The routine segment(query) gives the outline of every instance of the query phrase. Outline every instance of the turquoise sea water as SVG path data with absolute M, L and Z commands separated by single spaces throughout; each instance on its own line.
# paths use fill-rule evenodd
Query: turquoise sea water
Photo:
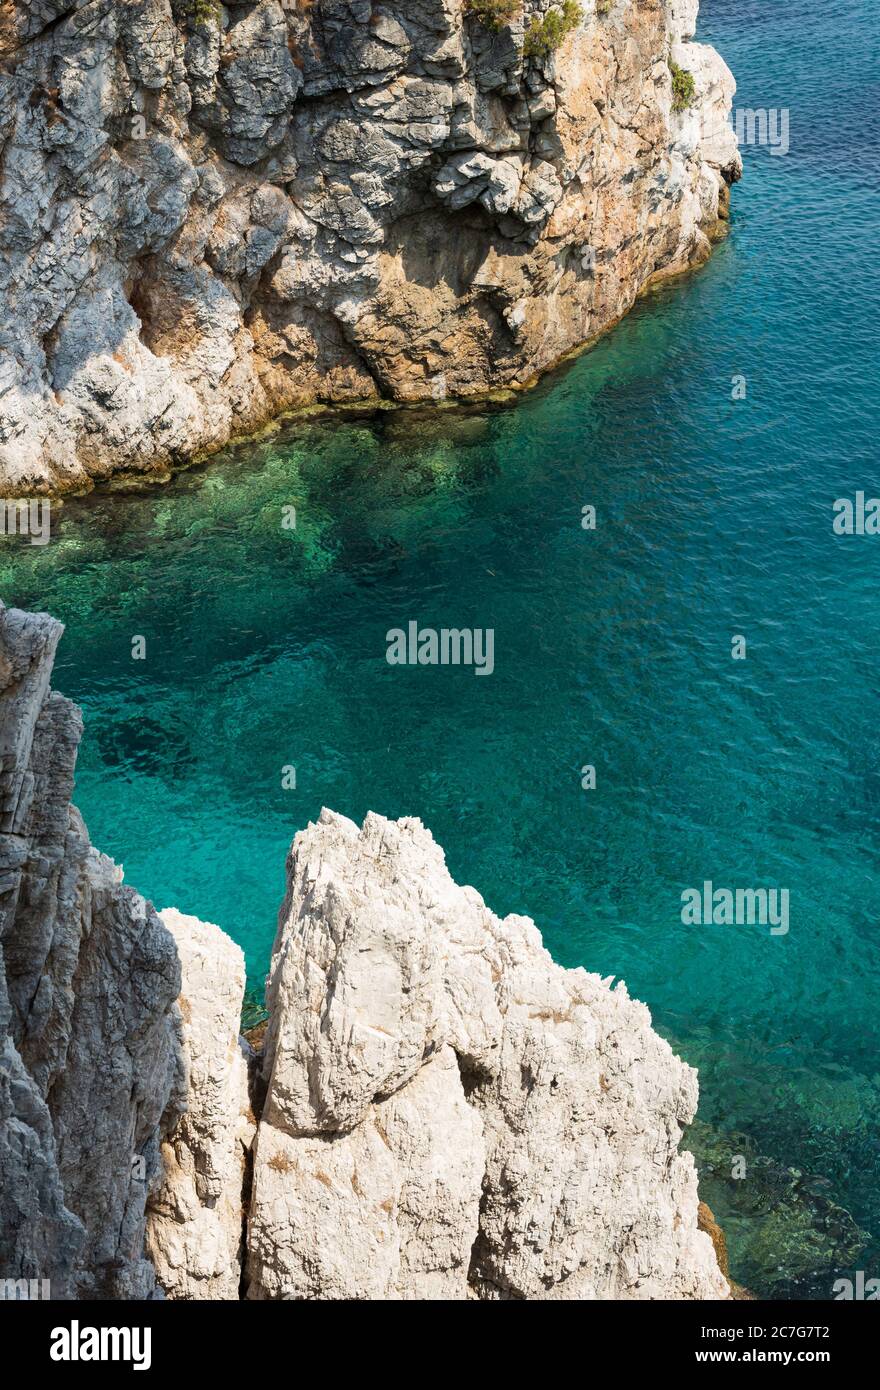
M 878 166 L 877 34 L 870 7 L 851 0 L 704 0 L 699 36 L 719 47 L 739 79 L 737 106 L 790 109 L 791 152 L 747 147 L 731 236 L 702 271 L 653 295 L 595 349 L 509 409 L 483 414 L 393 414 L 298 426 L 147 494 L 70 501 L 48 548 L 2 543 L 0 589 L 6 603 L 51 610 L 68 624 L 54 682 L 86 712 L 76 794 L 94 840 L 147 896 L 219 923 L 246 947 L 254 991 L 263 983 L 291 836 L 326 804 L 359 820 L 367 810 L 421 817 L 445 848 L 452 875 L 477 887 L 495 910 L 533 915 L 558 961 L 622 977 L 701 1076 L 701 1115 L 690 1139 L 701 1161 L 703 1191 L 727 1231 L 734 1275 L 764 1296 L 830 1297 L 832 1281 L 859 1268 L 880 1276 L 880 1057 L 876 1037 L 880 952 L 880 538 L 833 535 L 833 499 L 880 488 L 869 410 L 879 307 L 871 192 Z M 391 668 L 384 659 L 386 630 L 414 619 L 427 626 L 495 628 L 495 673 L 482 679 L 466 668 Z M 759 926 L 682 926 L 680 893 L 707 878 L 722 886 L 789 888 L 790 933 L 775 938 Z M 279 529 L 281 505 L 297 507 L 296 531 Z M 580 529 L 585 503 L 598 507 L 597 532 Z M 747 637 L 747 660 L 731 660 L 732 635 Z M 580 768 L 595 764 L 597 789 L 581 790 Z M 147 660 L 131 660 L 132 636 L 146 637 Z M 296 790 L 282 789 L 284 766 L 296 766 Z M 746 400 L 730 398 L 736 375 L 746 377 Z

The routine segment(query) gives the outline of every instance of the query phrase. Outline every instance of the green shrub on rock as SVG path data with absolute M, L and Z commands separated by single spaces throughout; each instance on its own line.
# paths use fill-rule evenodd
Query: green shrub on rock
M 465 0 L 466 11 L 471 14 L 485 27 L 496 31 L 505 27 L 522 9 L 522 0 Z
M 185 12 L 190 21 L 195 25 L 207 26 L 211 25 L 218 26 L 222 19 L 221 7 L 217 0 L 187 0 L 185 7 Z
M 547 57 L 561 45 L 564 40 L 579 24 L 583 18 L 583 10 L 577 0 L 562 0 L 562 4 L 546 13 L 542 19 L 533 18 L 525 37 L 523 52 L 524 56 L 542 59 Z
M 670 60 L 669 66 L 672 77 L 672 92 L 673 96 L 672 107 L 673 112 L 680 112 L 685 110 L 693 104 L 695 96 L 695 84 L 693 74 L 677 65 L 674 61 Z

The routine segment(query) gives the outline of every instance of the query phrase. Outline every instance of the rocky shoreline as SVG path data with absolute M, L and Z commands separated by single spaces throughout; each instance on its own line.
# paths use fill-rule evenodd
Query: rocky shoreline
M 677 1147 L 697 1103 L 697 1076 L 651 1028 L 649 1012 L 619 985 L 555 965 L 526 917 L 496 918 L 475 891 L 451 881 L 440 849 L 419 822 L 369 815 L 361 828 L 328 810 L 294 839 L 267 986 L 268 1023 L 259 1053 L 238 1036 L 245 982 L 242 952 L 219 928 L 170 910 L 159 915 L 92 846 L 70 798 L 81 716 L 49 683 L 61 626 L 48 616 L 0 608 L 0 1021 L 5 1039 L 0 1081 L 0 1275 L 7 1280 L 49 1279 L 53 1298 L 292 1299 L 723 1299 L 730 1295 L 700 1208 L 693 1159 Z
M 314 5 L 263 0 L 216 5 L 185 0 L 11 0 L 0 17 L 0 124 L 5 148 L 0 183 L 0 285 L 10 311 L 0 329 L 0 489 L 8 495 L 81 491 L 119 474 L 160 477 L 308 403 L 443 401 L 522 387 L 622 317 L 646 283 L 704 260 L 727 215 L 729 185 L 741 172 L 729 112 L 734 81 L 715 50 L 693 41 L 697 0 L 641 0 L 638 5 L 581 0 L 575 26 L 538 52 L 526 36 L 560 9 L 549 0 L 512 3 L 509 23 L 494 29 L 469 0 L 319 0 Z

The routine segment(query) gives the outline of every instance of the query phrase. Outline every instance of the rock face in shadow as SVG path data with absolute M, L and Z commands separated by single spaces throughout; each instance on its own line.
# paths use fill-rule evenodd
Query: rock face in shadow
M 729 1295 L 708 1235 L 699 1230 L 694 1161 L 677 1147 L 698 1100 L 696 1076 L 652 1030 L 647 1009 L 592 974 L 555 965 L 528 918 L 496 918 L 473 889 L 455 885 L 435 842 L 419 821 L 368 816 L 362 828 L 328 810 L 294 840 L 267 988 L 270 1018 L 259 1058 L 237 1036 L 246 976 L 242 952 L 220 929 L 169 909 L 160 917 L 92 846 L 70 798 L 81 723 L 77 709 L 48 686 L 60 623 L 0 607 L 0 1284 L 49 1280 L 52 1298 L 151 1298 L 160 1289 L 174 1299 L 554 1299 L 723 1298 Z
M 696 1076 L 651 1029 L 647 1008 L 583 970 L 566 971 L 552 962 L 529 918 L 493 916 L 475 891 L 452 882 L 441 851 L 419 821 L 368 816 L 362 827 L 327 811 L 293 843 L 267 992 L 270 1015 L 262 1064 L 266 1091 L 255 1151 L 247 1281 L 249 1298 L 725 1298 L 729 1294 L 707 1235 L 698 1230 L 697 1180 L 692 1158 L 677 1151 L 681 1132 L 697 1108 Z
M 487 28 L 467 0 L 229 0 L 7 0 L 0 11 L 0 291 L 8 310 L 0 327 L 0 489 L 11 495 L 84 487 L 121 469 L 155 475 L 298 404 L 362 399 L 429 400 L 521 385 L 625 314 L 646 281 L 703 260 L 727 213 L 728 183 L 740 174 L 735 138 L 727 123 L 735 83 L 715 50 L 693 42 L 697 0 L 580 0 L 580 21 L 555 50 L 525 55 L 527 31 L 560 10 L 553 0 L 522 0 L 506 28 Z M 694 79 L 689 105 L 674 100 L 671 63 Z
M 61 625 L 47 616 L 6 609 L 0 603 L 0 1024 L 3 1052 L 0 1068 L 0 1280 L 49 1280 L 52 1298 L 147 1297 L 155 1290 L 154 1272 L 143 1252 L 147 1192 L 160 1171 L 159 1139 L 186 1092 L 174 1004 L 180 990 L 180 970 L 174 941 L 151 906 L 122 882 L 121 870 L 92 847 L 80 815 L 70 803 L 81 720 L 78 709 L 48 687 Z

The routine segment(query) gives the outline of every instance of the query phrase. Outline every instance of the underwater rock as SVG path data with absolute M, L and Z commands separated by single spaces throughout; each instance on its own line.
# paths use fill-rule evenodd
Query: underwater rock
M 719 1130 L 699 1120 L 689 1129 L 687 1138 L 699 1161 L 701 1193 L 728 1233 L 736 1232 L 738 1249 L 737 1276 L 747 1286 L 758 1286 L 775 1299 L 832 1298 L 834 1278 L 854 1267 L 870 1238 L 847 1211 L 826 1195 L 826 1181 L 760 1153 L 746 1133 Z

